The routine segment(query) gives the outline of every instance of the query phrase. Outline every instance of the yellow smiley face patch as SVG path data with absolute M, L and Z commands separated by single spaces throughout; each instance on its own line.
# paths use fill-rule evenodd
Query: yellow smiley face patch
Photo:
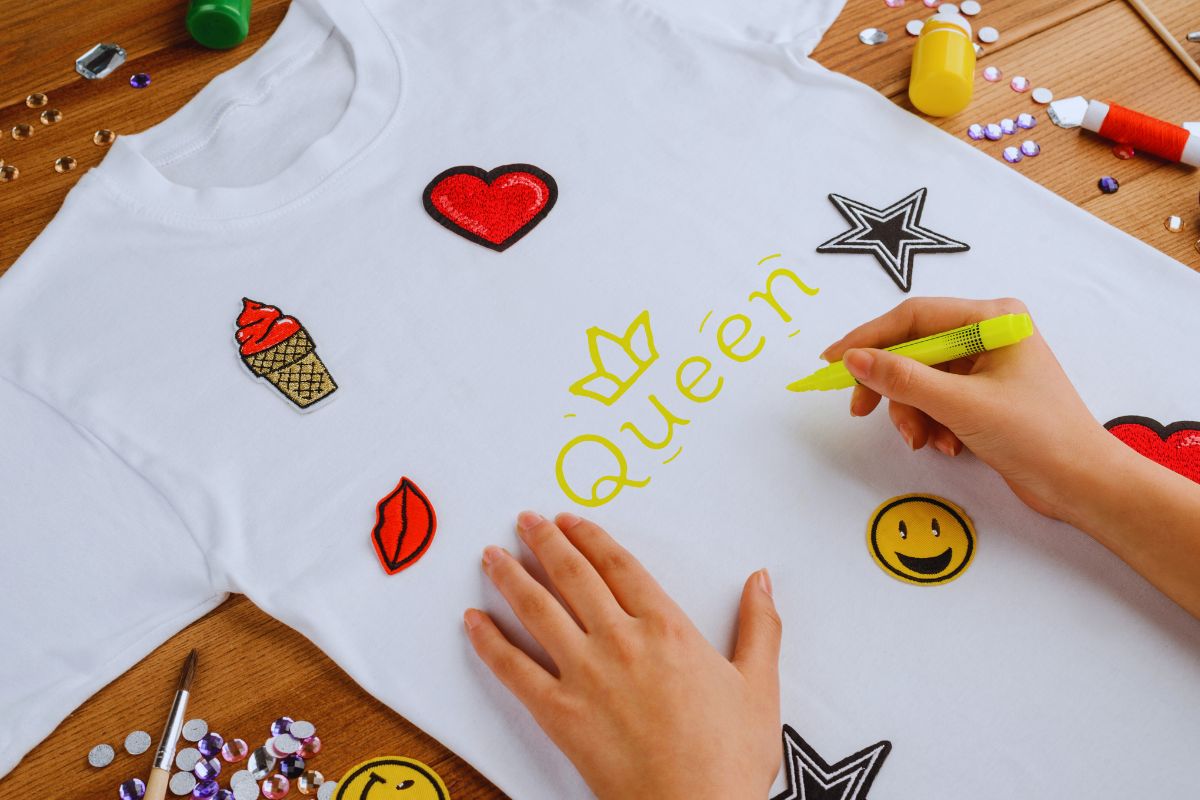
M 909 494 L 889 499 L 879 506 L 872 515 L 867 528 L 867 545 L 872 557 L 882 570 L 898 580 L 919 585 L 942 585 L 962 575 L 974 556 L 976 534 L 970 519 L 962 509 L 946 499 L 931 495 Z
M 365 761 L 348 771 L 339 782 L 334 800 L 450 800 L 449 792 L 440 777 L 429 766 L 413 759 L 395 756 L 384 756 Z

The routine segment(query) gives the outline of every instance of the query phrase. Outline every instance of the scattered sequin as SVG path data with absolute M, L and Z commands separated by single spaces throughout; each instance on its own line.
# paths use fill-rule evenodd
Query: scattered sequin
M 100 768 L 108 766 L 114 760 L 115 752 L 113 748 L 107 744 L 97 744 L 88 752 L 87 759 L 88 763 L 93 767 Z
M 876 28 L 866 28 L 858 34 L 859 41 L 866 45 L 874 45 L 883 43 L 888 40 L 888 34 L 884 30 Z
M 982 140 L 985 136 L 985 132 L 983 126 L 979 124 L 971 124 L 967 130 L 967 136 L 973 140 Z
M 151 77 L 148 73 L 140 72 L 132 75 L 129 80 L 130 86 L 136 89 L 143 89 L 149 86 L 151 82 Z
M 220 751 L 224 744 L 224 739 L 219 733 L 213 732 L 209 732 L 198 741 L 197 747 L 202 754 L 207 757 L 215 757 Z
M 37 92 L 27 96 L 26 101 L 26 106 L 29 108 L 39 108 L 45 106 L 49 100 L 45 93 Z
M 1029 90 L 1030 86 L 1029 80 L 1023 76 L 1015 76 L 1010 83 L 1012 90 L 1019 93 L 1023 93 Z
M 152 741 L 150 734 L 144 731 L 138 730 L 128 734 L 124 742 L 124 747 L 127 752 L 132 755 L 140 755 L 148 750 Z
M 63 113 L 57 109 L 47 109 L 40 114 L 40 120 L 43 125 L 51 125 L 59 122 L 63 117 Z
M 303 758 L 308 759 L 319 753 L 322 747 L 322 743 L 319 736 L 314 735 L 302 741 L 298 754 Z
M 981 4 L 975 0 L 964 0 L 959 5 L 960 11 L 967 16 L 974 16 L 980 13 L 982 9 Z
M 219 784 L 214 780 L 200 780 L 192 790 L 191 794 L 195 798 L 205 799 L 214 797 L 219 790 Z
M 1040 145 L 1035 140 L 1024 140 L 1020 146 L 1020 150 L 1023 155 L 1029 157 L 1034 157 L 1039 155 L 1041 151 Z
M 271 725 L 270 731 L 273 736 L 288 732 L 293 721 L 293 719 L 286 716 L 282 716 L 274 721 Z
M 285 757 L 280 760 L 278 767 L 281 774 L 290 779 L 298 778 L 305 770 L 305 760 L 300 756 L 293 754 Z
M 21 123 L 14 126 L 11 131 L 11 135 L 14 140 L 21 140 L 28 139 L 33 133 L 32 125 Z
M 1101 191 L 1106 194 L 1111 194 L 1117 192 L 1119 188 L 1119 182 L 1113 176 L 1105 176 L 1098 180 L 1098 186 Z
M 226 742 L 221 750 L 221 755 L 222 759 L 229 763 L 239 762 L 245 759 L 249 752 L 248 744 L 243 740 L 239 738 L 235 738 Z
M 959 8 L 957 4 L 944 2 L 938 6 L 939 13 L 955 14 L 959 14 Z
M 994 66 L 988 66 L 983 71 L 983 77 L 990 82 L 998 82 L 1002 77 L 1002 71 L 998 68 Z
M 917 19 L 906 22 L 905 29 L 908 34 L 912 36 L 919 36 L 924 27 L 924 21 Z
M 337 781 L 327 781 L 321 785 L 317 793 L 317 800 L 332 800 L 337 790 Z
M 245 796 L 252 790 L 251 797 L 258 798 L 258 784 L 253 774 L 247 770 L 240 770 L 232 775 L 229 783 L 230 787 L 234 792 L 236 800 L 245 800 Z
M 235 800 L 257 800 L 260 796 L 259 784 L 252 780 L 247 783 L 232 785 L 233 792 Z
M 202 719 L 196 718 L 185 722 L 182 729 L 182 735 L 185 740 L 192 742 L 197 742 L 207 734 L 209 729 L 206 721 Z
M 247 763 L 247 769 L 253 776 L 255 780 L 261 780 L 267 776 L 274 768 L 277 760 L 275 755 L 268 751 L 266 747 L 259 747 L 252 752 Z
M 61 174 L 72 171 L 77 165 L 77 161 L 74 157 L 68 156 L 64 156 L 56 159 L 54 166 L 55 171 Z
M 1003 149 L 1003 158 L 1010 163 L 1019 163 L 1024 157 L 1021 150 L 1018 147 L 1010 146 Z
M 273 751 L 281 756 L 293 754 L 299 751 L 301 745 L 300 741 L 287 732 L 276 736 L 271 740 L 270 744 Z
M 1049 88 L 1043 87 L 1037 87 L 1033 89 L 1031 96 L 1034 101 L 1040 104 L 1047 104 L 1053 101 L 1054 97 L 1053 93 Z
M 279 774 L 275 774 L 268 777 L 262 784 L 261 788 L 263 796 L 270 800 L 277 800 L 286 796 L 290 788 L 290 781 L 284 776 Z
M 310 770 L 303 773 L 299 778 L 297 782 L 297 787 L 301 794 L 307 795 L 314 794 L 324 784 L 324 776 L 320 771 Z
M 15 165 L 9 164 L 5 164 L 0 169 L 0 182 L 6 183 L 15 180 L 19 177 L 19 170 Z
M 978 30 L 978 37 L 981 42 L 990 44 L 998 41 L 1000 37 L 999 31 L 995 28 L 990 26 L 984 26 Z
M 1016 123 L 1019 128 L 1026 129 L 1033 129 L 1037 124 L 1037 120 L 1035 116 L 1025 112 L 1021 112 L 1016 119 Z
M 219 776 L 221 769 L 221 762 L 215 758 L 201 758 L 194 766 L 193 771 L 197 778 L 202 781 L 214 779 Z
M 75 66 L 78 73 L 85 78 L 93 80 L 103 78 L 109 75 L 124 63 L 126 56 L 126 51 L 119 45 L 108 43 L 102 43 L 96 45 L 76 59 Z
M 985 126 L 985 135 L 988 140 L 993 141 L 997 141 L 1001 139 L 1003 135 L 1003 131 L 999 125 L 995 123 L 990 123 Z
M 1126 144 L 1116 144 L 1112 149 L 1113 155 L 1118 158 L 1124 160 L 1133 159 L 1136 155 L 1136 150 L 1132 145 Z
M 1000 121 L 999 125 L 1002 131 L 1006 135 L 1010 135 L 1016 132 L 1016 124 L 1014 120 L 1010 118 L 1005 118 Z
M 169 779 L 169 787 L 171 792 L 177 796 L 188 796 L 196 786 L 198 782 L 194 775 L 190 772 L 177 772 Z
M 316 733 L 316 728 L 314 724 L 307 720 L 300 720 L 292 722 L 287 732 L 296 739 L 301 740 L 308 739 Z
M 186 747 L 179 750 L 176 755 L 175 761 L 175 765 L 180 771 L 190 772 L 194 769 L 197 763 L 201 760 L 202 756 L 196 748 Z
M 236 800 L 234 792 L 230 789 L 219 789 L 213 799 L 214 800 Z
M 890 8 L 896 8 L 901 7 L 905 4 L 905 0 L 885 0 L 885 5 Z
M 144 796 L 146 787 L 143 781 L 137 778 L 133 778 L 122 783 L 118 788 L 118 793 L 120 800 L 141 800 Z
M 1174 233 L 1181 232 L 1185 226 L 1184 220 L 1180 216 L 1172 215 L 1166 217 L 1164 221 L 1164 228 L 1168 231 Z
M 111 144 L 115 140 L 116 135 L 112 130 L 106 129 L 100 129 L 95 132 L 93 136 L 93 141 L 96 146 L 106 146 Z

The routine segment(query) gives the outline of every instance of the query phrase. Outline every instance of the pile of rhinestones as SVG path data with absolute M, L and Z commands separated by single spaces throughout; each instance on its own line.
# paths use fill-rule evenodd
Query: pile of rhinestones
M 260 796 L 272 800 L 286 797 L 294 786 L 301 795 L 315 795 L 318 800 L 330 800 L 336 790 L 336 781 L 326 781 L 322 773 L 310 768 L 309 762 L 320 752 L 322 745 L 313 723 L 284 716 L 270 724 L 270 738 L 252 751 L 246 741 L 240 738 L 225 739 L 221 734 L 211 730 L 204 719 L 190 719 L 182 727 L 182 737 L 195 745 L 182 748 L 177 752 L 174 765 L 179 770 L 170 776 L 168 787 L 172 795 L 203 800 L 257 800 Z M 121 800 L 142 800 L 146 789 L 142 778 L 132 778 L 120 784 L 117 795 Z M 139 755 L 149 749 L 152 737 L 144 731 L 134 731 L 125 738 L 125 750 L 133 755 Z M 111 745 L 101 743 L 88 752 L 88 762 L 95 767 L 107 766 L 115 757 Z M 229 773 L 227 789 L 220 786 L 222 772 Z M 243 768 L 234 771 L 234 766 L 244 763 Z

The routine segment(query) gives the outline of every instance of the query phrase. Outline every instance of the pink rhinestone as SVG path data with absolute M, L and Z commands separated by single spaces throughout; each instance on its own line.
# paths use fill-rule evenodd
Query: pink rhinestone
M 998 82 L 1002 77 L 1002 73 L 1000 69 L 994 66 L 988 66 L 983 71 L 983 77 L 990 82 Z
M 905 0 L 885 0 L 885 4 L 887 7 L 894 8 L 902 7 L 905 3 Z
M 924 5 L 929 8 L 936 8 L 939 4 L 941 0 L 923 0 Z
M 261 788 L 263 796 L 269 800 L 278 800 L 285 797 L 288 793 L 290 789 L 290 782 L 286 777 L 280 774 L 273 774 L 263 781 Z
M 1015 76 L 1010 83 L 1012 90 L 1019 93 L 1023 93 L 1029 90 L 1030 86 L 1030 81 L 1023 76 Z
M 226 742 L 221 750 L 221 758 L 228 763 L 240 762 L 246 758 L 249 752 L 248 746 L 246 742 L 239 738 L 235 738 Z
M 1135 157 L 1136 153 L 1135 149 L 1129 144 L 1118 144 L 1113 147 L 1112 151 L 1115 156 L 1120 159 L 1125 160 L 1131 159 Z
M 319 736 L 315 735 L 302 741 L 298 754 L 306 760 L 319 753 L 322 747 L 322 743 Z

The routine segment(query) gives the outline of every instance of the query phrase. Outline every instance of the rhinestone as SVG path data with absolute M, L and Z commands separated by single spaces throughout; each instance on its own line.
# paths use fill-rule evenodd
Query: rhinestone
M 214 795 L 213 800 L 236 800 L 234 793 L 231 789 L 219 789 L 217 793 Z
M 1199 251 L 1200 253 L 1200 240 L 1197 240 L 1194 246 L 1198 253 Z
M 102 43 L 96 45 L 76 59 L 75 66 L 78 73 L 86 79 L 100 79 L 109 75 L 124 63 L 127 52 L 117 44 Z
M 1200 31 L 1192 31 L 1194 32 L 1189 32 L 1186 36 L 1187 41 L 1192 42 L 1200 42 Z
M 976 0 L 964 0 L 959 4 L 959 8 L 962 14 L 969 16 L 974 16 L 980 13 L 982 9 L 981 4 Z
M 1030 86 L 1029 80 L 1023 76 L 1015 76 L 1010 83 L 1012 90 L 1019 93 L 1023 93 L 1029 90 Z
M 1136 151 L 1130 144 L 1116 144 L 1112 149 L 1113 155 L 1120 159 L 1124 160 L 1133 159 L 1136 155 Z
M 151 737 L 147 732 L 138 730 L 129 733 L 124 742 L 125 750 L 132 755 L 140 755 L 148 750 L 152 742 Z
M 866 45 L 874 45 L 883 43 L 888 40 L 888 34 L 884 30 L 877 28 L 866 28 L 858 34 L 859 41 Z
M 151 82 L 151 77 L 148 73 L 140 72 L 132 75 L 129 80 L 130 86 L 136 89 L 143 89 L 149 86 Z
M 98 744 L 91 749 L 87 756 L 88 763 L 93 767 L 100 768 L 108 766 L 114 760 L 115 752 L 113 748 L 107 744 Z
M 202 781 L 215 779 L 220 773 L 221 769 L 221 762 L 215 758 L 201 758 L 194 766 L 193 771 L 197 778 Z
M 70 156 L 64 156 L 56 159 L 54 166 L 55 171 L 61 174 L 72 171 L 77 165 L 76 159 Z
M 21 123 L 14 126 L 11 131 L 11 135 L 14 140 L 21 140 L 28 139 L 33 133 L 33 127 L 25 123 Z
M 290 779 L 298 778 L 305 770 L 305 762 L 303 758 L 297 755 L 289 755 L 279 761 L 279 772 Z
M 207 734 L 209 729 L 206 721 L 202 719 L 197 718 L 185 722 L 182 729 L 182 735 L 185 740 L 192 742 L 197 742 Z
M 57 109 L 47 109 L 41 113 L 40 120 L 43 125 L 51 125 L 57 123 L 63 119 L 63 113 Z
M 115 140 L 116 135 L 112 130 L 106 129 L 100 129 L 95 132 L 93 136 L 93 141 L 96 146 L 106 146 L 111 144 Z
M 215 757 L 220 751 L 224 744 L 224 738 L 218 733 L 214 732 L 210 732 L 199 740 L 197 747 L 202 754 L 207 757 Z
M 321 785 L 317 793 L 317 800 L 332 800 L 337 790 L 337 781 L 327 781 Z
M 144 796 L 146 787 L 143 781 L 137 778 L 133 778 L 122 783 L 118 789 L 118 793 L 120 800 L 140 800 Z
M 1080 127 L 1088 107 L 1088 101 L 1082 97 L 1077 96 L 1052 102 L 1047 109 L 1048 116 L 1056 126 L 1067 129 Z
M 938 9 L 939 13 L 954 14 L 959 14 L 959 7 L 953 3 L 944 2 L 939 5 Z
M 271 746 L 274 751 L 281 755 L 288 755 L 298 752 L 301 745 L 300 741 L 288 733 L 283 733 L 274 737 L 271 741 Z
M 1031 96 L 1034 101 L 1040 104 L 1048 104 L 1053 100 L 1054 96 L 1052 91 L 1045 87 L 1037 87 L 1033 89 Z
M 295 738 L 301 740 L 307 739 L 313 736 L 316 732 L 316 728 L 314 724 L 306 720 L 299 720 L 292 723 L 288 729 L 288 733 Z
M 885 0 L 885 5 L 890 8 L 897 8 L 903 6 L 906 0 Z
M 924 21 L 917 19 L 906 22 L 905 29 L 908 34 L 912 36 L 919 36 L 924 27 Z
M 936 8 L 941 0 L 923 0 L 923 4 L 928 8 Z
M 248 744 L 243 740 L 239 738 L 235 738 L 227 741 L 221 749 L 221 758 L 229 763 L 239 762 L 245 759 L 249 752 Z
M 1020 150 L 1023 155 L 1029 157 L 1034 157 L 1040 154 L 1041 148 L 1037 142 L 1032 140 L 1024 140 L 1020 146 Z
M 175 765 L 180 771 L 191 772 L 202 757 L 200 753 L 196 748 L 187 747 L 178 751 L 175 760 Z
M 1014 120 L 1010 118 L 1005 118 L 1000 121 L 999 125 L 1002 131 L 1006 135 L 1010 135 L 1016 132 L 1016 124 Z
M 19 176 L 19 170 L 15 165 L 9 164 L 5 164 L 0 169 L 0 182 L 10 182 L 17 179 Z
M 1117 192 L 1119 188 L 1119 182 L 1113 177 L 1109 176 L 1105 176 L 1098 180 L 1098 186 L 1101 191 L 1106 194 L 1111 194 Z
M 216 795 L 219 790 L 219 784 L 214 780 L 201 780 L 193 789 L 191 794 L 195 798 L 211 798 Z
M 293 721 L 293 719 L 286 716 L 282 716 L 273 722 L 270 729 L 272 737 L 273 736 L 288 732 Z
M 1003 131 L 1000 125 L 994 123 L 990 123 L 985 126 L 985 135 L 988 140 L 993 141 L 997 141 L 1003 137 Z
M 253 776 L 256 781 L 264 778 L 274 769 L 276 762 L 276 757 L 264 747 L 260 747 L 255 750 L 251 754 L 247 763 L 247 769 Z
M 985 132 L 983 126 L 979 124 L 971 124 L 967 130 L 967 136 L 973 140 L 982 140 L 985 136 Z
M 1172 215 L 1165 218 L 1164 223 L 1164 228 L 1168 231 L 1174 233 L 1181 232 L 1185 226 L 1184 220 L 1180 217 L 1175 215 Z
M 1037 120 L 1035 116 L 1029 113 L 1021 112 L 1016 119 L 1016 123 L 1019 128 L 1026 129 L 1031 129 L 1037 125 Z
M 44 106 L 48 103 L 48 98 L 46 94 L 40 92 L 36 92 L 27 96 L 26 101 L 26 106 L 29 108 L 39 108 Z
M 303 758 L 308 759 L 320 752 L 322 745 L 321 738 L 315 735 L 302 741 L 298 754 Z
M 998 82 L 1002 77 L 1002 71 L 998 68 L 994 66 L 988 66 L 983 71 L 983 77 L 990 82 Z
M 998 42 L 1000 35 L 996 28 L 989 26 L 984 26 L 978 30 L 978 37 L 979 41 L 987 44 Z
M 973 48 L 977 58 L 984 56 L 984 48 L 978 43 L 973 43 Z
M 286 796 L 290 788 L 290 781 L 283 775 L 275 774 L 266 779 L 262 785 L 262 795 L 270 800 L 277 800 Z
M 1024 157 L 1021 150 L 1018 147 L 1010 146 L 1003 149 L 1003 159 L 1010 163 L 1019 163 Z
M 189 795 L 198 783 L 194 775 L 190 772 L 177 772 L 170 778 L 169 785 L 170 791 L 177 796 L 184 796 Z
M 318 771 L 310 770 L 303 773 L 298 779 L 297 786 L 301 794 L 307 795 L 314 794 L 324 782 L 324 775 Z

